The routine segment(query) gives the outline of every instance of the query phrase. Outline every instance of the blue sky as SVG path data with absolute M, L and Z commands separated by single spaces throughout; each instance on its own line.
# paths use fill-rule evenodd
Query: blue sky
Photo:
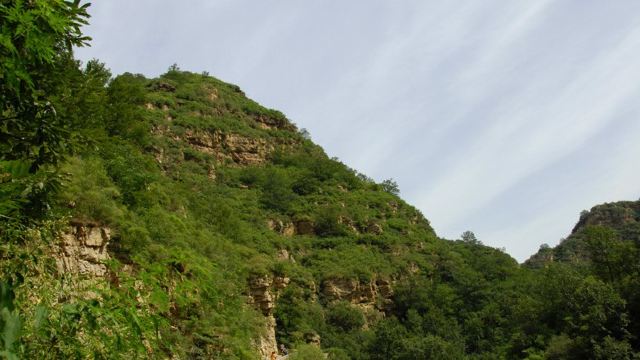
M 581 211 L 603 202 L 639 199 L 640 191 L 640 60 L 640 1 L 567 0 L 438 1 L 236 0 L 197 0 L 179 1 L 151 0 L 108 0 L 93 3 L 91 25 L 84 30 L 93 38 L 92 47 L 76 50 L 79 59 L 99 58 L 117 74 L 127 71 L 155 77 L 174 63 L 191 72 L 207 71 L 222 80 L 237 84 L 252 98 L 266 106 L 280 110 L 299 126 L 309 130 L 313 139 L 331 155 L 380 181 L 392 177 L 400 184 L 401 196 L 424 213 L 440 236 L 453 239 L 469 229 L 485 244 L 504 248 L 520 262 L 536 251 L 541 243 L 555 244 L 569 233 Z

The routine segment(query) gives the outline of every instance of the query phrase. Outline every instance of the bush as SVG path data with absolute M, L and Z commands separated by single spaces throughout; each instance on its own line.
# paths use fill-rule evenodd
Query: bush
M 354 307 L 347 302 L 342 301 L 329 306 L 327 310 L 327 320 L 329 324 L 348 332 L 362 328 L 365 324 L 365 319 L 361 311 Z
M 312 345 L 305 344 L 298 347 L 295 350 L 289 357 L 289 360 L 325 360 L 326 358 L 324 354 L 319 347 Z

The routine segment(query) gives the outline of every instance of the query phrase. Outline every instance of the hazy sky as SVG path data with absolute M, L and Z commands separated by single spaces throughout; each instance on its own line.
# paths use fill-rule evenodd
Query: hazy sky
M 537 250 L 541 243 L 555 244 L 569 233 L 581 211 L 601 202 L 639 199 L 640 186 L 640 0 L 495 1 L 267 0 L 256 1 L 238 0 L 101 0 L 91 5 L 92 23 L 85 31 L 93 38 L 92 47 L 76 51 L 79 59 L 99 58 L 117 74 L 127 71 L 156 77 L 176 62 L 183 70 L 208 71 L 219 79 L 239 85 L 249 96 L 267 107 L 279 109 L 300 127 L 308 129 L 314 141 L 348 165 L 379 180 L 393 178 L 399 183 L 402 197 L 424 213 L 440 236 L 453 239 L 469 229 L 485 244 L 504 248 L 521 262 Z

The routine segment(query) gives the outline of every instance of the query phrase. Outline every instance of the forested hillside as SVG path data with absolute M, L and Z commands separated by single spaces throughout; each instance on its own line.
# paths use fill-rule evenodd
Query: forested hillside
M 572 235 L 555 249 L 544 248 L 523 267 L 503 251 L 485 246 L 469 231 L 456 240 L 439 239 L 421 212 L 401 199 L 393 180 L 378 183 L 328 155 L 279 111 L 264 108 L 246 97 L 240 88 L 205 74 L 182 71 L 175 64 L 157 79 L 126 73 L 114 77 L 99 59 L 83 64 L 73 58 L 73 47 L 88 43 L 80 28 L 88 19 L 86 4 L 59 0 L 0 1 L 0 277 L 0 356 L 9 359 L 261 359 L 287 348 L 291 359 L 640 359 L 640 244 L 637 203 L 605 204 L 582 216 Z

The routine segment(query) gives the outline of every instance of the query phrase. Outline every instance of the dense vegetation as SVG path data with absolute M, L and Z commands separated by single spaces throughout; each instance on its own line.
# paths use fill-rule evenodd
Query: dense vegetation
M 61 0 L 0 1 L 0 277 L 0 356 L 10 359 L 127 358 L 257 359 L 256 339 L 265 333 L 265 311 L 247 303 L 252 281 L 266 277 L 288 279 L 273 299 L 277 341 L 292 350 L 292 359 L 395 359 L 640 359 L 640 208 L 637 202 L 610 204 L 585 213 L 571 236 L 554 249 L 545 247 L 523 267 L 499 250 L 484 246 L 470 231 L 454 242 L 438 238 L 421 212 L 399 199 L 397 186 L 391 179 L 379 184 L 327 155 L 280 112 L 266 109 L 245 97 L 239 88 L 204 74 L 187 73 L 174 66 L 156 80 L 133 74 L 112 75 L 99 60 L 82 64 L 72 58 L 72 47 L 87 43 L 80 30 L 87 17 L 85 5 Z M 55 263 L 61 237 L 71 224 L 110 229 L 108 276 L 100 277 L 61 271 Z

